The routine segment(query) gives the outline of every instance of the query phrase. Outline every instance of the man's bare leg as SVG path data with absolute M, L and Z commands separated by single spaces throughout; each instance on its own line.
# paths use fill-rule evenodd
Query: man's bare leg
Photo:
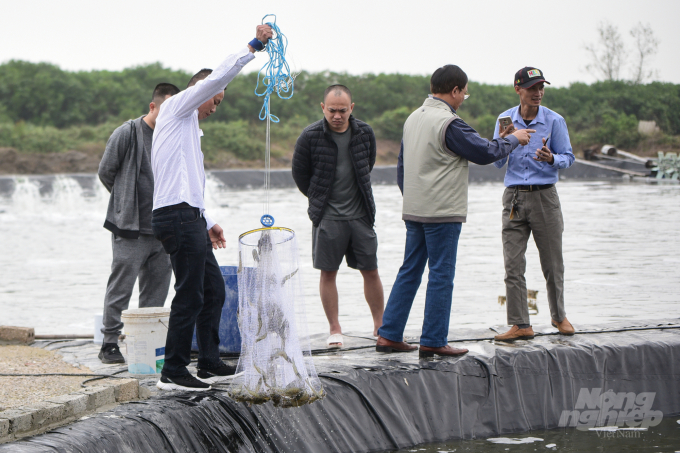
M 338 294 L 336 282 L 337 271 L 325 271 L 321 270 L 320 279 L 320 295 L 322 303 L 330 328 L 330 334 L 341 334 L 342 332 L 338 316 L 339 316 L 338 303 Z
M 384 309 L 384 295 L 383 286 L 377 269 L 373 270 L 360 270 L 364 280 L 364 294 L 372 315 L 374 323 L 374 336 L 378 336 L 378 330 L 382 325 L 382 320 Z

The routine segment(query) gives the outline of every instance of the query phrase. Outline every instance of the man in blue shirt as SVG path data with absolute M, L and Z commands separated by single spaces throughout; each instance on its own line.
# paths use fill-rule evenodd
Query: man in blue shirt
M 518 147 L 507 157 L 493 163 L 496 167 L 501 168 L 508 163 L 505 179 L 506 188 L 503 196 L 502 235 L 504 258 L 508 324 L 513 326 L 508 332 L 496 336 L 495 340 L 510 341 L 535 338 L 528 312 L 526 280 L 524 276 L 526 265 L 525 255 L 529 236 L 533 233 L 545 279 L 552 323 L 563 335 L 574 335 L 574 329 L 566 317 L 564 306 L 564 267 L 562 251 L 563 220 L 559 198 L 555 186 L 559 178 L 558 170 L 570 167 L 575 159 L 571 146 L 565 120 L 558 114 L 541 105 L 546 81 L 541 70 L 531 67 L 524 67 L 515 74 L 514 85 L 521 104 L 504 112 L 498 118 L 510 116 L 514 129 L 532 129 L 536 131 L 529 143 Z

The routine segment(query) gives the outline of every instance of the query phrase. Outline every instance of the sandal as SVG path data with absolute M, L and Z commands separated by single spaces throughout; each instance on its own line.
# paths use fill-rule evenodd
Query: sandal
M 331 334 L 328 338 L 326 343 L 329 348 L 341 348 L 343 345 L 343 338 L 342 334 Z

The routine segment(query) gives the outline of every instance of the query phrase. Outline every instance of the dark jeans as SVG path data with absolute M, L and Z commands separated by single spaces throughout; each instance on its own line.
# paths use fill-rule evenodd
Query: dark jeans
M 219 326 L 222 308 L 225 300 L 225 284 L 214 255 L 205 220 L 200 214 L 201 210 L 183 205 L 155 210 L 152 217 L 152 227 L 155 237 L 162 242 L 165 251 L 169 254 L 176 281 L 175 286 L 176 293 L 172 302 L 165 351 L 165 360 L 162 375 L 170 377 L 184 375 L 189 373 L 186 367 L 190 362 L 191 344 L 195 325 L 199 350 L 198 367 L 211 368 L 219 365 Z
M 429 347 L 441 347 L 448 344 L 448 334 L 453 292 L 458 241 L 462 227 L 462 223 L 423 223 L 405 220 L 407 231 L 404 260 L 390 294 L 383 317 L 383 324 L 379 330 L 379 336 L 397 342 L 403 341 L 403 334 L 415 296 L 420 285 L 425 266 L 429 261 L 429 275 L 426 295 L 424 319 L 420 344 Z

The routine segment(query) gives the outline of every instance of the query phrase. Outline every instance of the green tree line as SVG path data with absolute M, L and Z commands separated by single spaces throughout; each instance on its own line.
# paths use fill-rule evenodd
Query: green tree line
M 28 152 L 56 152 L 88 145 L 102 146 L 110 134 L 122 121 L 139 116 L 147 111 L 153 87 L 159 82 L 170 82 L 183 89 L 192 74 L 169 69 L 157 63 L 115 71 L 65 71 L 54 65 L 13 60 L 0 65 L 0 145 Z M 641 138 L 637 131 L 637 120 L 654 120 L 667 136 L 680 136 L 680 85 L 656 82 L 641 86 L 619 81 L 606 81 L 592 84 L 575 83 L 563 88 L 547 88 L 543 104 L 565 116 L 575 147 L 605 142 L 624 147 L 634 147 Z M 351 88 L 356 105 L 354 115 L 373 126 L 379 139 L 400 140 L 403 123 L 412 110 L 420 105 L 429 92 L 429 76 L 396 74 L 373 74 L 355 75 L 331 72 L 312 73 L 303 71 L 295 78 L 295 95 L 288 101 L 272 98 L 271 109 L 282 121 L 272 127 L 274 148 L 279 153 L 289 152 L 295 140 L 304 126 L 321 118 L 320 104 L 324 90 L 329 84 L 342 83 Z M 215 114 L 201 125 L 206 133 L 203 144 L 207 160 L 216 160 L 221 153 L 228 152 L 242 159 L 257 158 L 262 153 L 263 127 L 258 118 L 263 99 L 254 95 L 257 72 L 239 75 L 228 87 L 224 101 Z M 487 85 L 470 81 L 469 86 L 470 97 L 457 112 L 483 136 L 491 137 L 498 114 L 518 103 L 513 86 Z

